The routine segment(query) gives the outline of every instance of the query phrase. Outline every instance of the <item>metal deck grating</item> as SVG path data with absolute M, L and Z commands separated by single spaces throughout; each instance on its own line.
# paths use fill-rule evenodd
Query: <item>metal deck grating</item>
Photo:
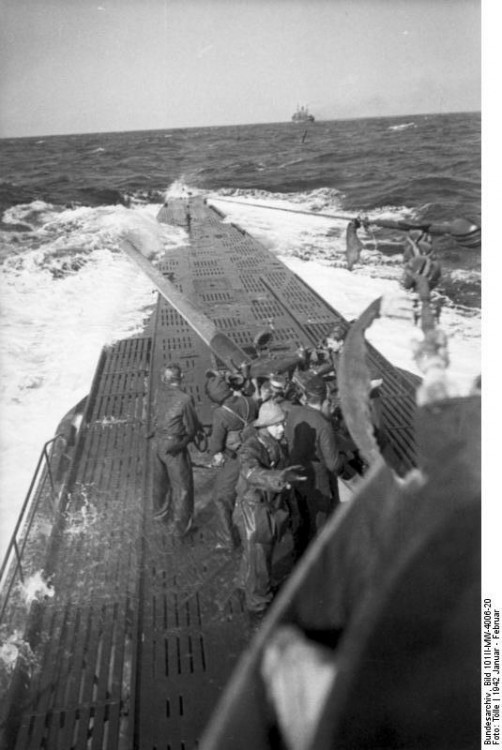
M 216 552 L 212 501 L 214 474 L 208 469 L 195 469 L 197 507 L 194 531 L 183 543 L 173 539 L 167 529 L 152 520 L 149 495 L 150 442 L 145 440 L 150 404 L 162 365 L 175 359 L 185 370 L 187 390 L 193 395 L 203 422 L 210 424 L 212 408 L 204 393 L 205 370 L 218 364 L 210 351 L 167 303 L 160 299 L 156 309 L 153 340 L 147 335 L 120 342 L 105 350 L 88 402 L 88 409 L 70 478 L 67 507 L 60 523 L 55 527 L 45 568 L 54 585 L 55 597 L 33 607 L 27 634 L 37 660 L 32 676 L 22 675 L 9 695 L 10 707 L 5 733 L 8 750 L 54 750 L 193 750 L 236 660 L 249 639 L 249 630 L 237 589 L 238 558 Z M 171 202 L 159 218 L 190 229 L 191 246 L 171 251 L 161 270 L 244 349 L 251 352 L 254 334 L 274 318 L 276 348 L 291 352 L 301 343 L 310 347 L 322 338 L 340 315 L 240 228 L 220 221 L 218 213 L 197 200 Z M 396 457 L 404 470 L 414 464 L 413 422 L 415 378 L 392 367 L 379 353 L 369 347 L 369 362 L 383 374 L 383 414 Z M 194 450 L 193 459 L 197 463 L 204 459 Z
M 106 351 L 101 376 L 89 400 L 91 408 L 81 434 L 80 459 L 75 469 L 64 514 L 55 530 L 45 570 L 54 588 L 54 597 L 33 608 L 28 636 L 36 657 L 36 667 L 22 703 L 13 702 L 9 716 L 8 747 L 25 750 L 29 748 L 117 748 L 119 736 L 129 720 L 130 675 L 133 643 L 137 637 L 139 558 L 138 531 L 142 528 L 144 508 L 143 498 L 146 464 L 144 426 L 151 341 L 144 338 L 120 342 Z
M 151 561 L 145 576 L 145 591 L 149 592 L 143 607 L 143 632 L 147 635 L 141 643 L 141 683 L 139 691 L 139 731 L 142 741 L 141 747 L 150 748 L 158 747 L 162 737 L 166 739 L 173 750 L 194 748 L 207 719 L 208 697 L 217 695 L 230 675 L 231 667 L 244 647 L 247 632 L 246 619 L 235 589 L 236 560 L 213 551 L 215 541 L 210 526 L 194 534 L 193 545 L 171 543 L 153 530 L 149 557 Z M 148 718 L 156 716 L 154 723 Z

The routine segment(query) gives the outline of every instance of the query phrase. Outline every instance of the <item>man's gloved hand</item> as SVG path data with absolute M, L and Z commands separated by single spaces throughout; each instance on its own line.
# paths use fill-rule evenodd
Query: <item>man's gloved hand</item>
M 281 471 L 281 474 L 280 474 L 282 481 L 289 485 L 292 483 L 306 481 L 307 478 L 304 474 L 304 467 L 301 465 L 293 465 Z

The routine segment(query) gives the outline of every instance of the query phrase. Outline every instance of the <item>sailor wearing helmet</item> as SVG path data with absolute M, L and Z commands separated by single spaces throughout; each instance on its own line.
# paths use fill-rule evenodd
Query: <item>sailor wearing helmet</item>
M 291 483 L 303 480 L 300 466 L 288 466 L 288 457 L 283 438 L 286 415 L 279 405 L 270 400 L 261 405 L 258 417 L 253 423 L 253 429 L 249 430 L 239 451 L 240 471 L 237 487 L 237 498 L 234 519 L 241 535 L 243 546 L 242 569 L 242 579 L 247 610 L 256 615 L 263 614 L 273 598 L 272 579 L 272 559 L 274 547 L 280 536 L 282 527 L 288 521 L 288 509 L 283 495 L 291 489 Z

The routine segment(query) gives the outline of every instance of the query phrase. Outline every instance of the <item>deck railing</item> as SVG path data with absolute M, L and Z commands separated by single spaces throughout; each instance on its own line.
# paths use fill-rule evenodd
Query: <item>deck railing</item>
M 55 515 L 57 511 L 57 498 L 58 492 L 54 479 L 48 447 L 60 439 L 66 440 L 62 434 L 58 434 L 44 444 L 10 541 L 8 545 L 0 571 L 0 625 L 13 587 L 18 575 L 22 584 L 25 579 L 23 568 L 23 555 L 39 504 L 44 495 L 44 491 L 48 480 L 50 487 L 50 502 Z M 4 580 L 10 572 L 10 581 Z

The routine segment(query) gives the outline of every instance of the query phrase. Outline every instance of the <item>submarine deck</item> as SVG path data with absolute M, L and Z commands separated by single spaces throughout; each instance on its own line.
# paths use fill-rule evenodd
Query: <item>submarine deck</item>
M 54 595 L 32 605 L 24 640 L 31 645 L 31 657 L 18 665 L 1 708 L 0 746 L 18 750 L 39 749 L 189 750 L 194 749 L 233 667 L 252 635 L 237 586 L 239 556 L 215 550 L 215 522 L 211 505 L 214 476 L 203 455 L 193 450 L 196 501 L 194 530 L 183 542 L 171 536 L 165 526 L 153 520 L 150 505 L 150 443 L 145 438 L 160 368 L 171 360 L 182 363 L 187 391 L 192 394 L 203 424 L 211 424 L 211 405 L 204 392 L 205 371 L 220 364 L 175 309 L 159 296 L 154 314 L 143 334 L 103 349 L 87 402 L 62 497 L 64 501 L 50 537 L 44 570 Z M 255 333 L 274 322 L 273 349 L 279 355 L 294 351 L 299 345 L 312 346 L 342 317 L 244 230 L 221 220 L 221 215 L 198 198 L 173 201 L 160 210 L 159 221 L 181 226 L 189 232 L 190 244 L 166 255 L 159 269 L 245 351 L 252 353 Z M 415 378 L 391 366 L 376 350 L 369 346 L 370 365 L 381 373 L 384 426 L 401 473 L 414 465 Z M 277 575 L 289 552 L 286 541 L 276 554 Z M 20 617 L 15 605 L 6 610 L 14 623 Z

